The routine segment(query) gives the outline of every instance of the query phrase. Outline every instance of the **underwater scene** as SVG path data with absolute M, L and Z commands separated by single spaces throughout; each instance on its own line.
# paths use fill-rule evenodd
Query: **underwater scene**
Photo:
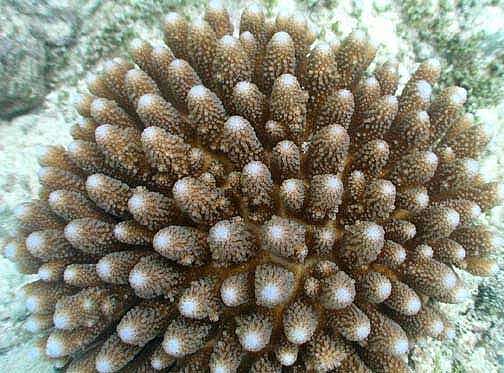
M 362 373 L 504 373 L 504 4 L 503 0 L 237 0 L 0 0 L 0 372 L 63 372 Z

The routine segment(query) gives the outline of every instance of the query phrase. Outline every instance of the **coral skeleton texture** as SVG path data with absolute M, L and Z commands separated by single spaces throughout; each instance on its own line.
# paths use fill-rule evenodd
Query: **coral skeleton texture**
M 421 63 L 399 94 L 397 66 L 390 62 L 369 70 L 377 50 L 362 31 L 354 31 L 339 43 L 318 42 L 303 18 L 286 14 L 269 19 L 260 5 L 251 5 L 242 12 L 239 29 L 234 31 L 227 10 L 212 1 L 203 18 L 193 23 L 173 12 L 164 17 L 165 45 L 154 46 L 144 41 L 133 42 L 130 59 L 116 58 L 105 63 L 103 71 L 88 78 L 88 90 L 75 105 L 83 119 L 72 127 L 73 142 L 65 148 L 49 145 L 40 158 L 40 197 L 14 209 L 20 227 L 3 251 L 25 273 L 38 273 L 39 279 L 23 287 L 28 311 L 27 330 L 43 335 L 38 346 L 53 363 L 69 372 L 372 372 L 408 372 L 407 353 L 418 338 L 453 339 L 456 329 L 440 311 L 437 304 L 465 302 L 469 294 L 454 268 L 489 277 L 497 268 L 491 257 L 499 242 L 488 228 L 475 222 L 480 215 L 499 203 L 499 185 L 482 181 L 476 160 L 490 139 L 464 110 L 466 91 L 459 87 L 446 87 L 434 98 L 431 91 L 442 71 L 434 59 Z

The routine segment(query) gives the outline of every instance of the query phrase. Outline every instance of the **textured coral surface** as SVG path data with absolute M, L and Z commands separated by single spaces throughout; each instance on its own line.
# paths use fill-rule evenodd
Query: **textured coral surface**
M 101 74 L 88 77 L 88 92 L 76 105 L 83 119 L 72 128 L 73 142 L 66 148 L 51 146 L 41 155 L 39 177 L 42 188 L 39 199 L 20 206 L 14 211 L 21 224 L 18 233 L 5 247 L 4 253 L 26 273 L 38 273 L 40 280 L 23 287 L 31 317 L 26 325 L 34 332 L 44 332 L 39 345 L 56 366 L 66 366 L 68 371 L 180 371 L 327 372 L 407 372 L 407 353 L 419 337 L 453 338 L 453 327 L 436 304 L 464 302 L 469 294 L 453 267 L 486 277 L 497 269 L 490 257 L 498 242 L 486 227 L 472 223 L 481 213 L 498 203 L 498 185 L 481 180 L 476 159 L 489 141 L 485 133 L 463 109 L 467 94 L 461 87 L 448 87 L 432 98 L 432 89 L 442 72 L 434 59 L 422 63 L 399 95 L 397 66 L 388 62 L 367 72 L 377 50 L 363 32 L 355 31 L 339 43 L 318 43 L 304 20 L 294 15 L 267 19 L 261 6 L 253 5 L 244 10 L 234 37 L 227 10 L 210 3 L 202 20 L 191 23 L 173 12 L 163 22 L 166 46 L 137 41 L 131 47 L 131 60 L 117 58 L 106 63 Z

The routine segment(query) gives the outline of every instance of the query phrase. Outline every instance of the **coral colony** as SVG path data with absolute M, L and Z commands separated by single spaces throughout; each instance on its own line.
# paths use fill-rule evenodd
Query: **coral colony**
M 317 43 L 304 18 L 281 15 L 270 21 L 258 5 L 247 7 L 241 15 L 239 37 L 234 36 L 227 10 L 210 4 L 203 19 L 192 24 L 174 12 L 164 18 L 165 45 L 155 47 L 139 40 L 132 45 L 130 61 L 119 57 L 105 63 L 103 72 L 88 79 L 89 94 L 83 95 L 76 106 L 83 119 L 70 130 L 74 140 L 68 147 L 49 146 L 40 158 L 40 198 L 15 208 L 20 230 L 5 246 L 5 253 L 25 273 L 38 273 L 39 279 L 23 287 L 30 316 L 26 328 L 43 335 L 38 346 L 54 364 L 71 372 L 150 372 L 162 370 L 180 372 L 407 372 L 407 353 L 418 338 L 450 339 L 456 332 L 438 307 L 438 303 L 463 303 L 470 295 L 453 267 L 484 277 L 493 273 L 497 265 L 489 258 L 498 242 L 488 228 L 473 221 L 498 203 L 498 184 L 481 181 L 476 160 L 489 140 L 484 132 L 463 109 L 467 91 L 457 86 L 448 87 L 432 98 L 432 87 L 440 77 L 440 65 L 432 60 L 421 63 L 399 95 L 397 66 L 389 62 L 367 71 L 377 51 L 362 32 L 354 31 L 339 44 Z

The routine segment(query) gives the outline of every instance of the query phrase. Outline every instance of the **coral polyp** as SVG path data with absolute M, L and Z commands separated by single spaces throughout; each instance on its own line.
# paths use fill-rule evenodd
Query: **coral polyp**
M 477 159 L 490 139 L 464 110 L 466 91 L 460 87 L 444 87 L 434 98 L 433 89 L 442 72 L 436 60 L 423 61 L 403 87 L 395 63 L 375 64 L 376 48 L 361 31 L 354 31 L 338 44 L 317 41 L 306 20 L 296 15 L 267 18 L 261 6 L 252 4 L 242 12 L 239 29 L 234 31 L 227 9 L 211 3 L 202 19 L 192 23 L 174 12 L 164 17 L 164 46 L 135 40 L 130 57 L 108 60 L 99 74 L 88 77 L 88 90 L 75 105 L 83 119 L 70 129 L 74 141 L 66 147 L 48 146 L 39 159 L 40 198 L 15 208 L 20 227 L 4 251 L 23 273 L 38 273 L 39 279 L 22 288 L 30 314 L 26 328 L 43 334 L 40 345 L 48 359 L 69 372 L 136 372 L 159 371 L 194 372 L 408 372 L 407 354 L 418 338 L 450 339 L 455 329 L 437 304 L 464 302 L 470 295 L 457 271 L 464 270 L 479 276 L 490 276 L 497 267 L 491 256 L 500 242 L 477 218 L 500 202 L 499 184 L 485 182 L 478 172 Z

